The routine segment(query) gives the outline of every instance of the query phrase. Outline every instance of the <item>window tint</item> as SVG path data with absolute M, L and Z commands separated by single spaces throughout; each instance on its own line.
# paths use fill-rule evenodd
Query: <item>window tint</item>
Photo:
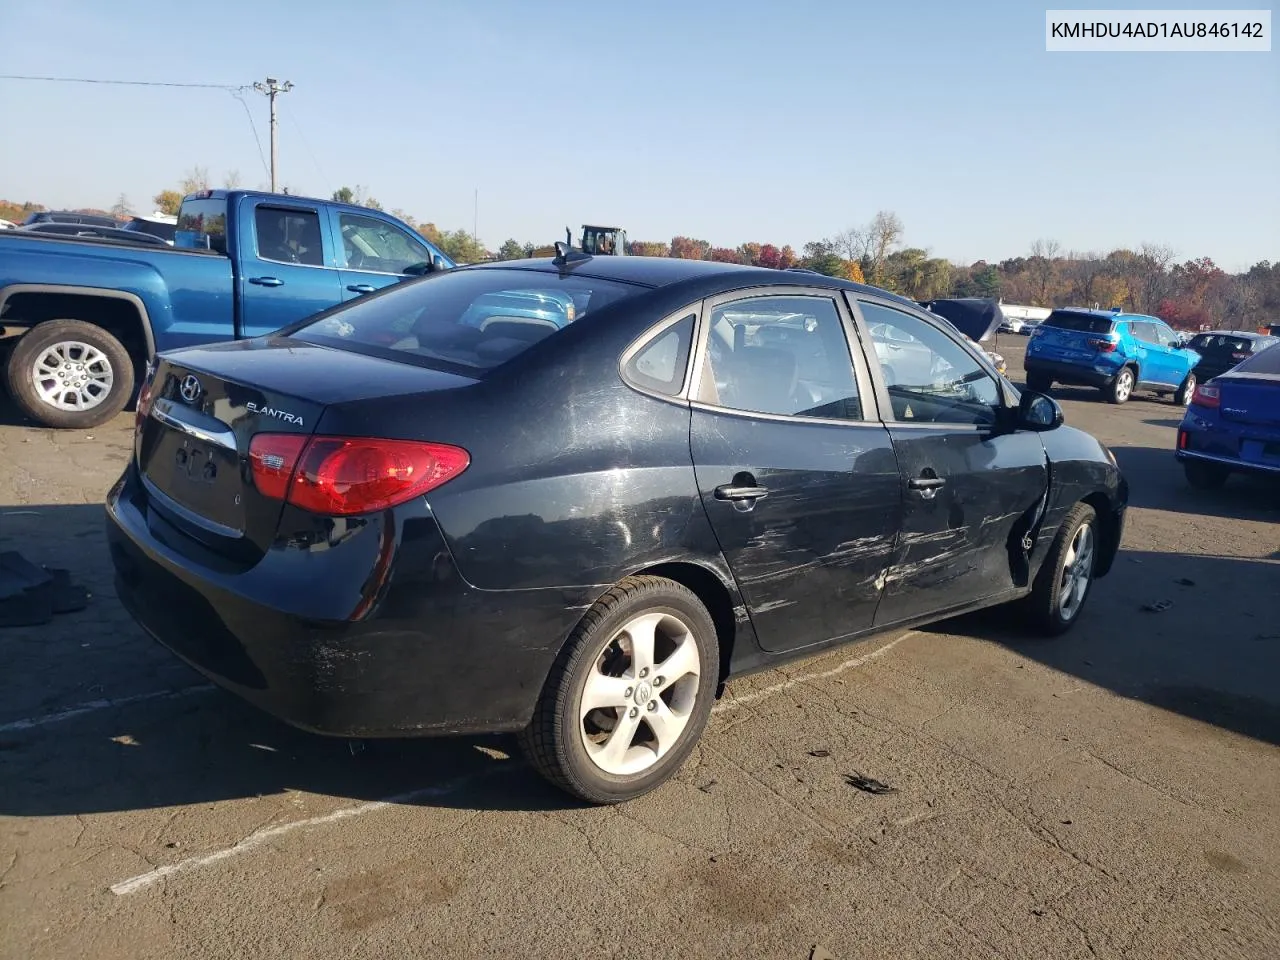
M 1280 341 L 1274 343 L 1240 363 L 1232 372 L 1237 373 L 1245 372 L 1263 374 L 1280 374 Z
M 1092 333 L 1105 334 L 1112 330 L 1113 318 L 1093 314 L 1063 310 L 1054 310 L 1047 319 L 1043 322 L 1043 326 Z
M 652 337 L 649 342 L 632 355 L 625 368 L 625 375 L 637 385 L 669 395 L 676 395 L 683 388 L 696 317 L 690 314 Z
M 227 251 L 226 238 L 227 204 L 225 199 L 217 198 L 186 200 L 182 203 L 178 217 L 175 240 L 176 246 L 211 249 L 224 255 Z
M 1252 351 L 1255 340 L 1221 334 L 1199 334 L 1190 341 L 1189 348 L 1199 352 L 1209 354 L 1241 352 L 1242 353 Z M 1263 346 L 1270 341 L 1263 341 Z
M 741 411 L 792 416 L 861 420 L 863 412 L 844 329 L 834 301 L 821 296 L 758 297 L 721 305 L 712 310 L 707 338 L 707 350 L 699 382 L 697 400 Z
M 427 250 L 422 244 L 413 240 L 403 231 L 380 219 L 342 212 L 339 216 L 340 229 L 347 266 L 353 269 L 397 274 L 404 273 L 408 267 L 425 264 L 428 258 Z
M 279 262 L 316 266 L 323 266 L 319 217 L 316 212 L 263 206 L 259 206 L 255 211 L 258 257 Z
M 878 360 L 888 388 L 895 419 L 904 421 L 988 425 L 994 423 L 1001 395 L 997 383 L 975 358 L 956 341 L 933 325 L 910 314 L 877 304 L 863 301 L 859 303 Z
M 1172 330 L 1168 327 L 1162 324 L 1150 324 L 1154 331 L 1158 341 L 1161 345 L 1168 346 L 1172 346 L 1178 339 Z
M 387 291 L 353 301 L 324 318 L 295 327 L 293 337 L 356 352 L 427 366 L 454 367 L 466 372 L 489 370 L 509 361 L 534 344 L 607 305 L 643 293 L 647 288 L 587 277 L 519 270 L 483 268 L 437 274 L 427 281 L 395 285 Z

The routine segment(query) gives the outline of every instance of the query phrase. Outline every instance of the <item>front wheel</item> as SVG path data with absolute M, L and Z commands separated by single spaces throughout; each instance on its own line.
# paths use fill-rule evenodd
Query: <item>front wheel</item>
M 10 355 L 6 370 L 10 392 L 25 414 L 45 426 L 57 428 L 85 429 L 100 425 L 118 414 L 128 402 L 134 387 L 133 363 L 126 349 L 117 338 L 102 328 L 82 321 L 64 319 L 40 323 L 23 335 Z
M 565 791 L 591 803 L 610 804 L 633 799 L 661 785 L 680 768 L 700 736 L 710 714 L 719 672 L 718 642 L 712 618 L 694 593 L 680 584 L 660 577 L 638 576 L 623 580 L 594 605 L 573 633 L 549 674 L 531 721 L 519 738 L 526 756 L 541 775 Z
M 1173 402 L 1177 405 L 1183 407 L 1188 406 L 1195 391 L 1197 383 L 1194 372 L 1189 372 L 1187 376 L 1173 396 Z
M 1027 602 L 1027 609 L 1036 627 L 1046 635 L 1057 635 L 1066 632 L 1077 620 L 1092 586 L 1099 539 L 1096 510 L 1087 504 L 1078 503 L 1067 516 L 1039 572 Z
M 1132 393 L 1135 382 L 1133 370 L 1125 366 L 1116 376 L 1105 390 L 1109 402 L 1116 404 L 1122 404 L 1128 401 Z

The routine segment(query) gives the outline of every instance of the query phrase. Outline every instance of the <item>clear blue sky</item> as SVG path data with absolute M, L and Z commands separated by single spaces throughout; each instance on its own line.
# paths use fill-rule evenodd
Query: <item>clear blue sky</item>
M 243 84 L 272 75 L 297 84 L 281 101 L 281 180 L 294 192 L 326 195 L 341 185 L 363 185 L 382 202 L 445 228 L 472 227 L 473 190 L 479 189 L 479 237 L 493 248 L 508 237 L 549 243 L 584 222 L 618 222 L 636 239 L 667 239 L 683 232 L 727 247 L 749 240 L 799 246 L 893 209 L 904 220 L 907 242 L 962 262 L 1022 254 L 1036 237 L 1056 238 L 1065 249 L 1100 250 L 1147 241 L 1170 244 L 1182 258 L 1210 256 L 1228 270 L 1280 256 L 1280 45 L 1269 54 L 1046 54 L 1042 3 L 894 3 L 655 0 L 642 4 L 542 2 L 222 2 L 183 5 L 139 0 L 2 0 L 0 25 L 6 51 L 0 72 Z M 237 169 L 247 187 L 267 182 L 243 105 L 226 92 L 0 81 L 0 197 L 63 206 L 110 206 L 123 191 L 138 209 L 198 163 L 216 177 Z M 266 145 L 266 101 L 252 92 L 245 97 Z

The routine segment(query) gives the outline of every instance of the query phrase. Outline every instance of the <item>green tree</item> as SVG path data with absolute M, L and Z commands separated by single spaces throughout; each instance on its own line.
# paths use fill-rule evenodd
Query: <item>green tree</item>
M 170 189 L 162 191 L 152 198 L 158 211 L 167 215 L 176 216 L 179 211 L 184 195 L 178 191 Z
M 509 239 L 502 244 L 497 253 L 498 259 L 503 260 L 512 260 L 524 258 L 526 254 L 524 246 L 514 239 Z
M 457 263 L 473 263 L 487 258 L 487 252 L 482 245 L 475 241 L 470 233 L 464 229 L 459 229 L 439 235 L 438 247 Z
M 352 204 L 356 202 L 355 198 L 356 194 L 354 190 L 346 185 L 333 192 L 331 199 L 335 202 L 347 204 Z

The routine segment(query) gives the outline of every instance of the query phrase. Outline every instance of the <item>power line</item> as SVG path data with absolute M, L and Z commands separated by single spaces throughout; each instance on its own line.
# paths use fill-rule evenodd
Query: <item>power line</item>
M 247 116 L 256 142 L 259 155 L 265 173 L 270 177 L 270 172 L 260 138 L 250 109 L 247 102 L 244 99 L 240 91 L 231 91 L 231 95 L 243 105 Z
M 323 182 L 328 184 L 328 178 L 320 164 L 316 155 L 312 148 L 295 116 L 290 108 L 282 103 L 284 110 L 310 157 Z
M 144 81 L 109 79 L 24 75 L 0 75 L 0 80 L 40 81 L 53 82 L 119 85 L 161 87 L 192 88 L 231 90 L 245 90 L 249 85 L 238 85 L 207 83 L 175 82 Z

